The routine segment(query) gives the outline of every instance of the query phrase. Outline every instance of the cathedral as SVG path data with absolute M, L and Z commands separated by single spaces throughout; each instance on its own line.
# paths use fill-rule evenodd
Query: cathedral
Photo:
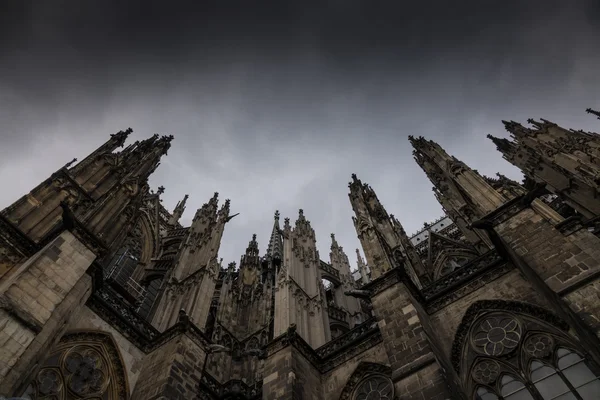
M 82 161 L 72 160 L 0 213 L 0 398 L 71 400 L 297 399 L 316 400 L 595 400 L 600 394 L 600 134 L 566 129 L 546 120 L 529 120 L 527 125 L 512 121 L 503 121 L 510 138 L 489 137 L 507 161 L 522 170 L 525 179 L 519 183 L 504 176 L 486 177 L 446 152 L 439 144 L 421 137 L 409 137 L 415 160 L 425 173 L 445 214 L 411 236 L 388 210 L 373 188 L 353 173 L 348 187 L 354 225 L 362 248 L 347 252 L 332 233 L 329 257 L 318 253 L 315 239 L 330 232 L 314 232 L 308 215 L 281 216 L 274 210 L 270 238 L 251 237 L 238 262 L 224 264 L 218 255 L 223 233 L 232 217 L 229 200 L 221 201 L 217 193 L 198 208 L 189 227 L 179 222 L 189 200 L 186 194 L 172 211 L 161 205 L 163 186 L 151 191 L 148 180 L 170 148 L 173 136 L 156 136 L 126 145 L 131 129 L 113 134 Z M 349 255 L 356 258 L 357 270 L 351 269 Z

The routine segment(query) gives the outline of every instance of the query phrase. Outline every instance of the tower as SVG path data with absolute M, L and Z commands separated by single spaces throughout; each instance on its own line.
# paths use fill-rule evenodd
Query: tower
M 214 196 L 197 211 L 178 252 L 177 258 L 156 312 L 154 316 L 153 323 L 161 330 L 167 329 L 177 321 L 178 311 L 183 310 L 199 327 L 204 328 L 208 317 L 213 293 L 220 269 L 217 256 L 225 225 L 229 221 L 230 201 L 226 200 L 222 207 L 218 209 L 218 193 L 214 193 Z
M 350 191 L 349 196 L 351 204 L 355 214 L 353 221 L 369 267 L 371 280 L 379 277 L 393 268 L 394 262 L 390 258 L 391 253 L 396 253 L 400 259 L 404 259 L 404 268 L 417 286 L 424 286 L 431 280 L 431 276 L 415 253 L 407 236 L 398 221 L 390 216 L 380 202 L 372 188 L 368 185 L 362 183 L 354 173 L 349 184 Z
M 550 121 L 542 119 L 538 121 L 529 118 L 528 122 L 534 127 L 528 128 L 514 121 L 503 121 L 505 127 L 512 139 L 500 138 L 488 135 L 506 160 L 523 171 L 525 176 L 536 182 L 545 184 L 548 191 L 557 195 L 578 212 L 587 218 L 591 218 L 600 215 L 600 204 L 598 200 L 600 185 L 600 134 L 581 131 L 567 130 Z M 588 112 L 594 112 L 590 108 Z
M 319 266 L 321 261 L 317 250 L 315 233 L 310 223 L 306 218 L 301 208 L 293 229 L 289 222 L 289 218 L 286 218 L 283 230 L 283 260 L 276 277 L 274 329 L 274 336 L 278 336 L 286 332 L 290 325 L 295 324 L 298 334 L 314 348 L 321 346 L 330 339 L 329 323 L 326 306 L 324 288 L 320 280 Z
M 414 149 L 413 154 L 416 161 L 434 185 L 433 189 L 436 197 L 449 217 L 454 221 L 464 234 L 468 241 L 477 246 L 482 251 L 490 245 L 487 235 L 483 232 L 470 229 L 470 224 L 498 208 L 508 200 L 496 190 L 478 173 L 459 160 L 449 155 L 438 143 L 419 137 L 408 136 Z

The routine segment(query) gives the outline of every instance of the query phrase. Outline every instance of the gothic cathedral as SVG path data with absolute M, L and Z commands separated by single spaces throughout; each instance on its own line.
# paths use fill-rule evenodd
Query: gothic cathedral
M 150 191 L 148 179 L 170 147 L 173 136 L 156 136 L 124 146 L 131 129 L 116 133 L 82 161 L 73 160 L 0 213 L 0 396 L 40 400 L 100 399 L 105 400 L 203 399 L 410 400 L 595 400 L 600 391 L 600 134 L 568 130 L 546 120 L 529 120 L 529 126 L 504 121 L 511 139 L 490 137 L 506 160 L 521 169 L 526 179 L 520 184 L 501 175 L 494 178 L 483 176 L 434 142 L 409 136 L 416 162 L 425 171 L 446 214 L 409 237 L 398 219 L 387 212 L 373 188 L 352 174 L 348 194 L 362 251 L 356 250 L 358 270 L 352 271 L 347 253 L 332 234 L 328 261 L 316 249 L 316 233 L 302 209 L 293 219 L 274 214 L 271 234 L 262 244 L 254 234 L 238 263 L 224 265 L 218 254 L 223 233 L 232 217 L 229 200 L 220 203 L 217 193 L 197 210 L 189 227 L 179 223 L 189 198 L 185 195 L 172 212 L 161 206 L 163 187 Z

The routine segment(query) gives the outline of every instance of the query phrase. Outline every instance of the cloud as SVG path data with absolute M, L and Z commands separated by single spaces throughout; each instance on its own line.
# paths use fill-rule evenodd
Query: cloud
M 228 224 L 220 253 L 226 262 L 238 260 L 254 232 L 265 251 L 275 209 L 294 222 L 301 207 L 315 229 L 321 257 L 328 260 L 331 231 L 353 261 L 357 243 L 346 186 L 352 172 L 373 187 L 389 213 L 395 213 L 409 233 L 442 214 L 427 179 L 412 159 L 408 134 L 435 139 L 451 153 L 488 176 L 499 171 L 517 179 L 520 173 L 503 160 L 484 135 L 505 135 L 500 119 L 546 118 L 570 128 L 597 131 L 597 120 L 583 114 L 586 107 L 600 107 L 600 84 L 596 68 L 600 60 L 599 10 L 594 1 L 501 1 L 452 3 L 439 1 L 403 3 L 370 1 L 266 2 L 259 8 L 233 1 L 168 3 L 147 1 L 63 2 L 50 6 L 22 1 L 5 6 L 0 23 L 0 166 L 0 208 L 8 205 L 74 157 L 82 158 L 115 132 L 130 126 L 135 130 L 132 140 L 146 138 L 156 132 L 175 135 L 174 145 L 151 180 L 153 186 L 165 185 L 164 205 L 171 209 L 185 193 L 191 194 L 183 220 L 189 223 L 195 211 L 217 191 L 232 202 L 232 211 L 241 213 Z

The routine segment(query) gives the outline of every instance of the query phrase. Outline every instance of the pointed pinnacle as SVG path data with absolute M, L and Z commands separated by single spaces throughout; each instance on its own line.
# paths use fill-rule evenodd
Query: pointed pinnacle
M 274 220 L 278 221 L 280 217 L 280 214 L 278 210 L 276 210 L 274 216 Z
M 513 143 L 509 140 L 504 138 L 499 138 L 488 134 L 487 137 L 488 138 L 493 141 L 493 142 L 496 146 L 498 151 L 505 153 L 510 151 L 513 147 Z
M 594 110 L 590 108 L 587 108 L 586 111 L 588 113 L 596 115 L 598 118 L 599 120 L 600 118 L 600 112 Z

